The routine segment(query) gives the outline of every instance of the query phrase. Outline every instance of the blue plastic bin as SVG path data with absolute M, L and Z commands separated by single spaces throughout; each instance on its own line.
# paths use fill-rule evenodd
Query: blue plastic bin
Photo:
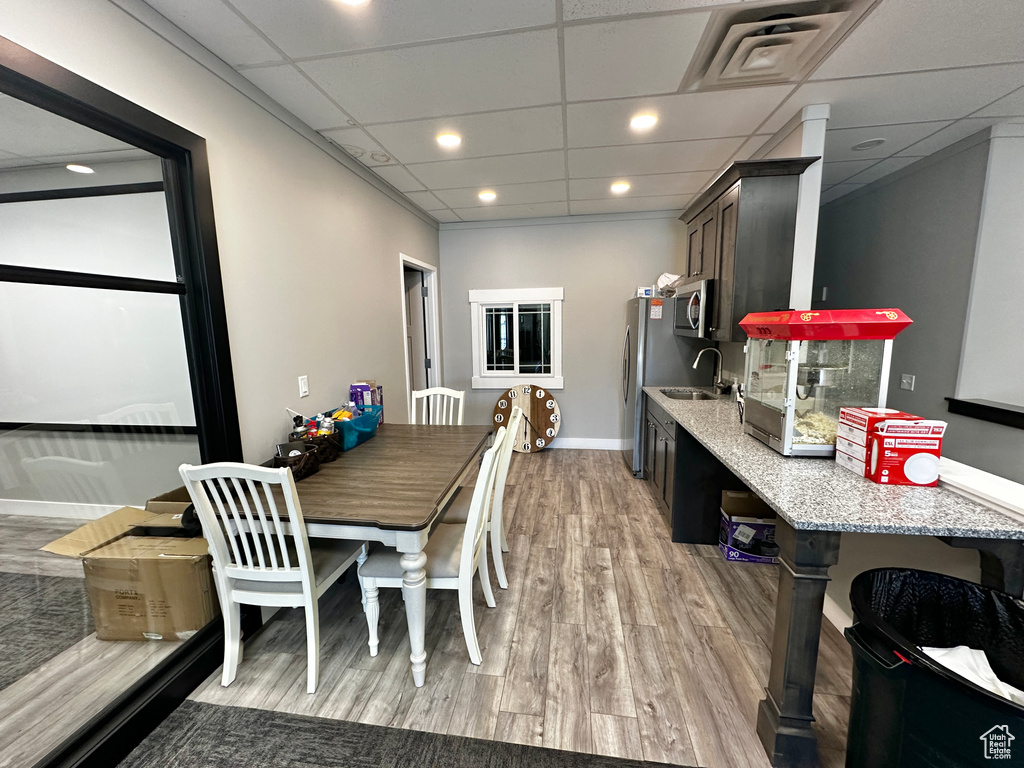
M 367 441 L 376 434 L 379 416 L 384 406 L 379 405 L 371 405 L 369 406 L 361 406 L 362 411 L 361 415 L 348 421 L 335 421 L 335 427 L 341 437 L 341 451 L 347 451 Z

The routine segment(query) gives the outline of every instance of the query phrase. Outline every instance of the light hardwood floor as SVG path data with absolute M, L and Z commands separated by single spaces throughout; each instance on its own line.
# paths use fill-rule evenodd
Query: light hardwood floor
M 223 689 L 215 672 L 191 697 L 209 703 L 252 707 L 669 763 L 728 768 L 769 766 L 753 727 L 767 677 L 777 575 L 776 567 L 726 563 L 714 547 L 673 544 L 644 483 L 632 479 L 617 452 L 560 450 L 514 457 L 505 503 L 511 552 L 506 558 L 509 590 L 494 588 L 498 608 L 487 609 L 477 586 L 475 614 L 484 660 L 479 668 L 469 663 L 454 592 L 428 591 L 426 646 L 429 654 L 425 687 L 412 686 L 404 611 L 399 590 L 382 590 L 379 656 L 368 656 L 365 622 L 354 577 L 337 586 L 321 600 L 321 677 L 317 694 L 306 695 L 303 615 L 293 610 L 282 615 L 246 646 L 235 684 Z M 823 766 L 842 766 L 849 704 L 851 656 L 844 638 L 827 623 L 823 631 L 815 703 Z

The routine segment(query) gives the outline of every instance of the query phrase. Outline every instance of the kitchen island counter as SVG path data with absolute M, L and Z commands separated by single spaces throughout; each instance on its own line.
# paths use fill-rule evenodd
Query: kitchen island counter
M 752 490 L 777 512 L 776 542 L 779 546 L 779 582 L 766 698 L 759 703 L 756 730 L 773 766 L 780 768 L 809 768 L 818 765 L 816 736 L 813 727 L 813 695 L 823 607 L 829 567 L 838 562 L 841 532 L 936 536 L 952 546 L 978 549 L 981 557 L 982 584 L 1020 595 L 1024 589 L 1024 523 L 941 487 L 888 486 L 876 484 L 841 467 L 831 459 L 785 457 L 742 431 L 735 402 L 728 397 L 715 400 L 679 400 L 667 397 L 656 387 L 647 387 L 643 393 L 681 426 L 676 431 L 676 498 L 681 520 L 673 520 L 673 530 L 697 531 L 705 537 L 716 522 L 721 490 L 736 489 L 738 480 Z
M 674 400 L 661 393 L 661 387 L 644 387 L 644 395 L 664 409 L 673 419 L 770 506 L 776 513 L 797 530 L 810 530 L 1024 540 L 1024 523 L 942 487 L 885 486 L 858 476 L 829 459 L 785 457 L 742 431 L 735 401 L 727 397 L 717 400 Z

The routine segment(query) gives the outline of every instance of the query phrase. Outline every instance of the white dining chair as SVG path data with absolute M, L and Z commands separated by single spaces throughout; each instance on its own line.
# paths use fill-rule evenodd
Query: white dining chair
M 274 469 L 227 462 L 196 466 L 182 464 L 178 469 L 201 521 L 212 559 L 214 578 L 224 617 L 225 649 L 221 686 L 228 686 L 234 679 L 243 654 L 240 620 L 240 605 L 304 608 L 306 621 L 307 691 L 314 694 L 318 681 L 319 657 L 319 626 L 318 599 L 358 559 L 366 557 L 368 550 L 366 542 L 342 540 L 308 539 L 290 468 Z M 278 486 L 286 508 L 283 516 L 272 491 Z
M 508 581 L 503 560 L 503 554 L 508 552 L 507 532 L 503 516 L 503 499 L 514 445 L 521 426 L 524 411 L 518 406 L 514 406 L 510 415 L 507 432 L 497 455 L 493 497 L 487 522 L 490 542 L 490 550 L 499 586 L 503 589 L 508 589 Z M 468 518 L 472 494 L 463 486 L 457 492 L 447 506 L 441 520 L 441 524 L 464 524 Z M 485 551 L 488 546 L 485 539 Z
M 433 387 L 423 390 L 415 390 L 411 392 L 412 400 L 411 420 L 413 424 L 446 425 L 463 425 L 464 392 L 442 387 Z
M 478 573 L 486 604 L 492 608 L 496 605 L 487 574 L 484 546 L 487 509 L 496 473 L 496 455 L 504 436 L 504 426 L 498 432 L 494 445 L 484 453 L 470 507 L 470 513 L 466 525 L 439 525 L 431 534 L 423 551 L 426 558 L 426 589 L 457 589 L 462 625 L 471 662 L 479 666 L 482 661 L 473 614 L 473 576 Z M 368 625 L 370 656 L 376 656 L 378 648 L 379 588 L 403 588 L 404 570 L 400 562 L 400 554 L 388 548 L 378 548 L 359 566 L 360 582 L 364 590 L 364 606 Z

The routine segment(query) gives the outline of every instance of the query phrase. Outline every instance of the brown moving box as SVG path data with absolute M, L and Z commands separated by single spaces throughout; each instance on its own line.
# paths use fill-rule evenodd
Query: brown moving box
M 180 515 L 187 507 L 191 505 L 191 500 L 186 488 L 183 486 L 161 495 L 154 497 L 147 501 L 145 509 L 154 515 L 160 515 L 167 514 L 171 515 L 176 514 Z
M 128 536 L 93 550 L 84 557 L 85 581 L 96 625 L 97 637 L 102 640 L 179 640 L 189 637 L 215 617 L 219 611 L 212 582 L 207 542 L 203 539 Z
M 125 506 L 41 548 L 55 554 L 83 559 L 85 585 L 92 607 L 98 638 L 104 640 L 176 640 L 188 637 L 220 613 L 213 587 L 207 541 L 202 538 L 131 537 L 139 526 L 148 527 L 155 521 L 170 518 L 172 525 L 180 526 L 180 520 L 173 522 L 176 512 L 154 515 L 154 511 Z M 156 503 L 182 504 L 157 497 Z

